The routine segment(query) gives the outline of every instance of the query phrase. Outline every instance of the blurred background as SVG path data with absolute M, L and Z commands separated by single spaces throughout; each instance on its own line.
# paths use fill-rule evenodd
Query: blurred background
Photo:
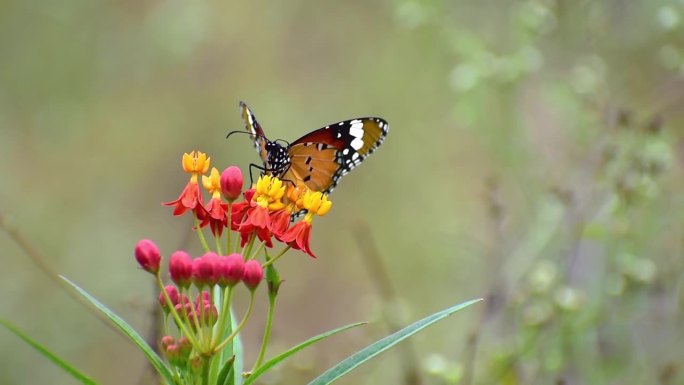
M 244 170 L 258 158 L 247 136 L 224 139 L 229 131 L 243 128 L 237 102 L 248 101 L 270 138 L 291 140 L 329 123 L 360 116 L 381 116 L 390 122 L 390 134 L 380 150 L 340 183 L 332 197 L 334 210 L 316 222 L 311 244 L 319 259 L 291 251 L 279 264 L 285 282 L 280 292 L 271 354 L 316 334 L 355 321 L 370 321 L 369 325 L 302 351 L 262 383 L 303 384 L 336 362 L 396 328 L 457 303 L 482 296 L 486 301 L 462 311 L 355 371 L 339 384 L 684 384 L 683 217 L 684 1 L 461 1 L 403 0 L 330 2 L 184 1 L 0 1 L 0 209 L 3 230 L 0 234 L 0 315 L 103 384 L 154 384 L 143 355 L 50 280 L 16 241 L 19 235 L 54 270 L 70 278 L 120 314 L 152 340 L 156 294 L 150 277 L 138 269 L 131 251 L 140 238 L 153 238 L 166 255 L 181 247 L 201 253 L 188 216 L 176 218 L 160 202 L 176 199 L 187 180 L 179 165 L 182 153 L 197 149 L 207 152 L 218 169 L 237 164 Z M 71 384 L 71 378 L 7 331 L 0 331 L 0 384 Z M 262 305 L 245 333 L 248 365 L 255 359 L 264 321 Z

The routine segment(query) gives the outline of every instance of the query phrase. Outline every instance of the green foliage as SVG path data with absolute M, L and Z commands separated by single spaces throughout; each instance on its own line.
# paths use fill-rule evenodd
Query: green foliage
M 6 328 L 25 342 L 46 358 L 51 361 L 63 370 L 72 376 L 77 381 L 85 385 L 96 385 L 97 383 L 84 374 L 79 371 L 42 345 L 32 339 L 13 325 L 4 320 L 0 319 L 0 323 Z
M 127 337 L 140 349 L 148 360 L 159 374 L 166 382 L 166 384 L 176 384 L 175 379 L 170 369 L 139 334 L 127 323 L 120 317 L 77 285 L 65 277 L 60 277 L 75 289 L 80 294 L 97 308 L 101 312 Z
M 429 326 L 449 316 L 462 309 L 482 300 L 476 299 L 454 306 L 433 314 L 418 321 L 378 341 L 355 353 L 331 368 L 309 383 L 309 385 L 323 385 L 332 383 L 374 357 L 409 337 Z

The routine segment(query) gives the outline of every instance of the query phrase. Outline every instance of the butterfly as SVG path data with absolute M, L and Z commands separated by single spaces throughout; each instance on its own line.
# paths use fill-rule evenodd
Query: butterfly
M 381 145 L 388 133 L 389 125 L 385 120 L 377 117 L 357 118 L 334 123 L 313 131 L 290 143 L 282 140 L 271 141 L 265 135 L 254 114 L 244 102 L 240 102 L 241 113 L 256 148 L 263 162 L 263 167 L 251 164 L 249 168 L 256 167 L 265 173 L 293 183 L 297 186 L 304 185 L 311 190 L 327 194 L 333 191 L 342 177 L 361 163 Z

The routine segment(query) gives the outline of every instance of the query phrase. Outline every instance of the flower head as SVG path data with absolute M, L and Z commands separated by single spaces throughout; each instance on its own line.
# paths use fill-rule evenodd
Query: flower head
M 268 208 L 269 210 L 274 211 L 279 210 L 285 207 L 282 199 L 285 193 L 285 187 L 280 179 L 267 175 L 263 175 L 258 180 L 256 186 L 255 193 L 252 199 L 253 202 L 262 207 Z
M 298 208 L 308 211 L 304 219 L 306 221 L 311 222 L 312 218 L 314 214 L 321 216 L 326 215 L 332 206 L 332 202 L 328 200 L 327 195 L 320 192 L 316 192 L 308 190 L 297 199 L 296 204 Z
M 303 220 L 298 222 L 284 233 L 279 239 L 281 241 L 286 243 L 294 249 L 303 251 L 315 259 L 316 257 L 310 249 L 310 243 L 311 221 Z
M 182 164 L 183 170 L 187 173 L 195 175 L 200 174 L 205 174 L 208 170 L 210 166 L 210 158 L 205 153 L 198 151 L 193 151 L 189 153 L 184 153 L 182 160 Z
M 189 154 L 185 153 L 182 158 L 182 165 L 185 172 L 191 174 L 190 179 L 188 183 L 178 198 L 173 201 L 163 203 L 163 205 L 170 206 L 174 206 L 173 215 L 181 215 L 187 211 L 192 210 L 196 212 L 203 209 L 202 204 L 202 197 L 198 183 L 198 176 L 207 172 L 210 164 L 210 158 L 207 157 L 206 154 L 198 151 L 193 151 Z
M 159 249 L 155 243 L 147 239 L 143 239 L 138 242 L 135 247 L 134 252 L 135 257 L 140 266 L 146 271 L 156 275 L 159 271 L 161 260 L 161 255 Z

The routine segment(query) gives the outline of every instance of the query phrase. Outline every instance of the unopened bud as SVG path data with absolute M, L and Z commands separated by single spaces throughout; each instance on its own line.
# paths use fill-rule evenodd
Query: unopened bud
M 264 272 L 262 267 L 260 263 L 256 260 L 250 260 L 245 263 L 243 275 L 242 280 L 247 287 L 252 291 L 256 289 L 262 280 L 264 276 Z
M 179 303 L 180 298 L 179 293 L 176 287 L 172 285 L 167 285 L 164 289 L 169 298 L 171 302 L 171 306 L 174 306 Z M 160 292 L 158 300 L 161 306 L 165 313 L 169 312 L 168 304 L 164 292 Z
M 156 275 L 159 271 L 161 260 L 161 255 L 159 249 L 155 243 L 147 239 L 142 239 L 136 245 L 134 251 L 135 257 L 140 266 L 146 271 Z
M 217 254 L 212 252 L 209 252 L 193 260 L 192 271 L 192 278 L 194 283 L 197 287 L 212 286 L 218 282 L 218 260 L 219 258 Z
M 190 256 L 187 252 L 179 250 L 171 254 L 169 262 L 169 272 L 172 280 L 180 287 L 186 288 L 191 284 L 193 262 Z
M 243 185 L 243 175 L 240 168 L 235 166 L 231 166 L 222 171 L 220 179 L 221 191 L 223 195 L 227 200 L 231 202 L 237 199 L 240 195 Z
M 226 257 L 220 257 L 219 268 L 219 285 L 222 287 L 229 286 L 233 286 L 239 282 L 243 278 L 245 263 L 243 258 L 240 254 L 234 253 Z

